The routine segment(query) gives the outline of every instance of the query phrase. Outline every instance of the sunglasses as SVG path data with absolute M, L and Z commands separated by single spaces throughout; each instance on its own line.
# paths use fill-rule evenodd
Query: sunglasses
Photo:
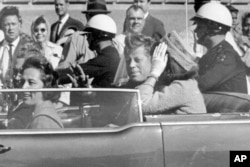
M 44 28 L 40 28 L 42 29 L 35 29 L 34 32 L 39 32 L 39 31 L 43 33 L 44 32 L 47 30 Z

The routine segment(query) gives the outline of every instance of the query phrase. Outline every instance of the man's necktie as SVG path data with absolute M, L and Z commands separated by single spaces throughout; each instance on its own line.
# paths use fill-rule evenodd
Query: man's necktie
M 13 48 L 13 44 L 9 43 L 8 45 L 9 47 L 9 51 L 10 61 L 12 61 L 13 55 L 12 56 Z
M 12 85 L 13 70 L 14 66 L 13 63 L 14 65 L 13 58 L 13 44 L 10 43 L 8 44 L 9 48 L 9 67 L 8 65 L 9 69 L 8 67 L 9 82 L 9 86 Z
M 56 25 L 55 31 L 56 29 L 55 34 L 55 43 L 58 39 L 59 35 L 59 30 L 61 22 L 62 21 L 58 21 Z

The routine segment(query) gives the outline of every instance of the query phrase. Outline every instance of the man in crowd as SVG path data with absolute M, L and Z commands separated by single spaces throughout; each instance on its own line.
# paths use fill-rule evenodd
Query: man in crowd
M 149 36 L 153 38 L 158 41 L 166 34 L 164 27 L 164 24 L 158 19 L 153 16 L 149 13 L 149 8 L 151 1 L 152 0 L 134 0 L 134 4 L 142 7 L 145 12 L 145 17 L 144 15 L 145 21 L 145 25 L 142 31 L 142 34 Z M 128 20 L 125 19 L 123 32 L 124 32 L 128 31 L 129 27 L 128 26 Z
M 232 18 L 231 14 L 227 8 L 223 4 L 210 2 L 204 5 L 198 10 L 196 15 L 193 19 L 197 26 L 195 32 L 198 38 L 198 43 L 206 47 L 208 51 L 199 61 L 199 76 L 198 80 L 199 86 L 202 92 L 213 91 L 223 91 L 234 92 L 247 93 L 246 73 L 245 70 L 244 65 L 239 56 L 230 43 L 226 41 L 226 35 L 232 26 Z
M 89 49 L 89 45 L 87 40 L 87 36 L 85 31 L 78 31 L 73 34 L 66 42 L 64 46 L 63 53 L 63 58 L 59 64 L 58 69 L 59 70 L 64 69 L 70 67 L 70 64 L 78 63 L 82 63 L 86 62 L 90 59 L 94 58 L 95 56 L 94 52 Z M 83 15 L 84 13 L 87 21 L 92 17 L 98 14 L 107 14 L 111 12 L 107 10 L 106 4 L 104 0 L 89 0 L 87 4 L 87 10 L 82 11 Z
M 50 41 L 56 43 L 59 39 L 63 37 L 64 33 L 67 29 L 80 30 L 84 29 L 84 28 L 83 24 L 79 21 L 70 17 L 68 12 L 69 4 L 69 0 L 55 0 L 54 3 L 55 7 L 55 11 L 59 18 L 60 19 L 53 24 L 52 24 L 51 28 L 51 32 Z
M 17 55 L 24 44 L 30 41 L 30 38 L 27 38 L 27 36 L 21 36 L 21 28 L 22 20 L 21 16 L 17 7 L 9 6 L 7 6 L 2 9 L 0 18 L 1 28 L 3 30 L 5 38 L 0 44 L 0 57 L 1 77 L 1 81 L 3 85 L 2 86 L 6 88 L 8 88 L 13 87 L 12 82 L 13 78 L 13 68 L 16 61 L 16 59 Z

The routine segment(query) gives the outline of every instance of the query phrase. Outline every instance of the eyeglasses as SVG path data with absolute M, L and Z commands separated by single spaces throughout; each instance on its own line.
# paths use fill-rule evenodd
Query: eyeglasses
M 39 31 L 43 33 L 47 30 L 44 28 L 40 28 L 42 29 L 35 29 L 34 32 L 39 32 Z

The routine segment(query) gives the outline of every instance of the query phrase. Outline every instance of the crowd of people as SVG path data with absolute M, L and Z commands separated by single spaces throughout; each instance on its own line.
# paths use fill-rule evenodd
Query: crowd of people
M 4 38 L 0 44 L 0 78 L 2 89 L 17 88 L 50 88 L 65 87 L 128 88 L 139 89 L 142 101 L 142 109 L 144 114 L 177 114 L 206 113 L 206 107 L 202 94 L 211 91 L 217 91 L 234 92 L 250 94 L 250 13 L 244 13 L 240 26 L 238 19 L 238 9 L 230 5 L 224 5 L 218 0 L 195 0 L 194 7 L 196 14 L 190 20 L 193 24 L 186 30 L 179 33 L 180 38 L 192 51 L 192 56 L 178 53 L 174 48 L 179 47 L 168 44 L 169 35 L 165 30 L 163 22 L 150 14 L 150 6 L 151 0 L 137 0 L 127 9 L 122 34 L 117 34 L 117 26 L 115 22 L 108 14 L 112 12 L 107 9 L 105 0 L 88 0 L 87 5 L 87 10 L 81 12 L 86 16 L 87 23 L 82 23 L 69 15 L 69 0 L 54 0 L 55 11 L 58 16 L 58 20 L 50 26 L 45 16 L 38 16 L 32 23 L 30 36 L 21 31 L 22 18 L 17 6 L 5 6 L 0 13 L 0 27 L 4 34 Z M 59 128 L 63 127 L 58 116 L 55 111 L 55 107 L 60 107 L 71 104 L 74 97 L 65 92 L 54 96 L 39 92 L 33 93 L 25 93 L 22 105 L 9 116 L 11 128 L 19 127 L 28 128 Z M 22 114 L 27 105 L 33 116 L 27 116 L 28 112 Z M 22 118 L 22 123 L 17 121 L 17 117 Z M 75 69 L 82 72 L 76 73 Z

